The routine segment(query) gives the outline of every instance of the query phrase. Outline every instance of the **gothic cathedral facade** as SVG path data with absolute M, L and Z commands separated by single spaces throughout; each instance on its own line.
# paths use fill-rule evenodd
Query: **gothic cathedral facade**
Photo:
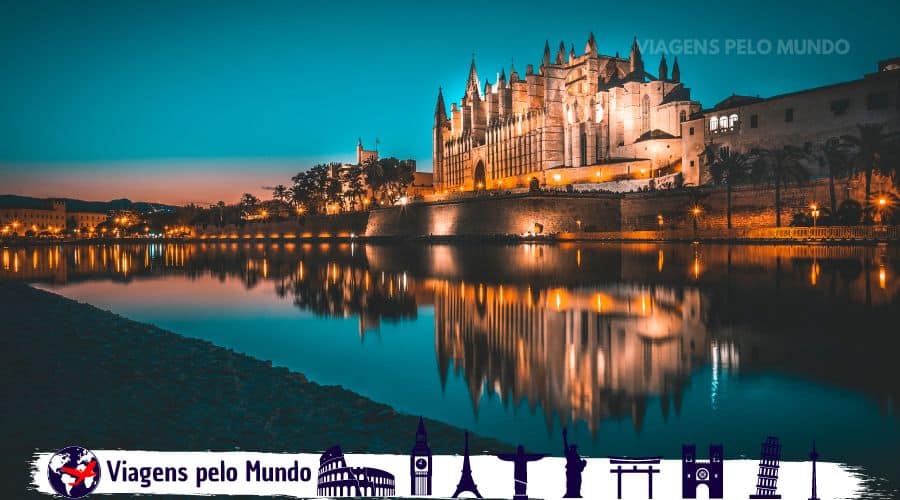
M 592 183 L 644 177 L 653 178 L 676 172 L 682 173 L 685 182 L 695 182 L 696 173 L 682 166 L 681 143 L 682 123 L 701 110 L 700 103 L 691 100 L 690 90 L 682 84 L 677 58 L 670 73 L 665 58 L 661 59 L 656 77 L 647 72 L 635 39 L 628 58 L 600 55 L 592 33 L 581 56 L 576 55 L 573 45 L 567 54 L 562 42 L 554 57 L 547 43 L 537 72 L 528 64 L 524 78 L 511 66 L 508 78 L 504 71 L 498 75 L 496 83 L 480 82 L 473 59 L 461 101 L 452 103 L 448 114 L 441 90 L 438 94 L 433 127 L 433 160 L 435 191 L 444 192 Z

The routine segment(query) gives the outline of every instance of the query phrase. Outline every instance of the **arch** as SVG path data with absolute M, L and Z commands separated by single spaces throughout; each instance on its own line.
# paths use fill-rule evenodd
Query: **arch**
M 735 127 L 739 119 L 738 115 L 736 114 L 731 114 L 729 117 L 729 127 Z
M 485 167 L 483 161 L 479 160 L 475 167 L 474 174 L 474 186 L 475 190 L 482 190 L 486 188 L 486 182 Z
M 529 179 L 529 191 L 533 192 L 540 191 L 540 182 L 537 177 L 533 176 Z
M 722 115 L 719 119 L 719 128 L 722 129 L 727 129 L 728 127 L 728 117 L 724 115 Z
M 718 125 L 718 118 L 716 117 L 711 117 L 709 123 L 709 129 L 712 131 L 716 130 Z

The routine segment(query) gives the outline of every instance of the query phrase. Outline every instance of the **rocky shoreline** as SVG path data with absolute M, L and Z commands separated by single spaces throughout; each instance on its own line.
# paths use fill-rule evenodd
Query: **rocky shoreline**
M 73 443 L 96 449 L 116 449 L 317 452 L 339 443 L 346 451 L 408 453 L 413 444 L 418 416 L 399 414 L 391 408 L 336 386 L 323 386 L 307 380 L 304 376 L 202 340 L 189 338 L 21 284 L 4 282 L 0 284 L 0 345 L 5 397 L 4 428 L 10 431 L 4 466 L 18 471 L 15 475 L 30 483 L 28 462 L 35 451 L 51 451 Z M 433 453 L 460 453 L 462 430 L 434 421 L 425 421 Z M 473 450 L 498 449 L 506 444 L 474 436 L 470 439 Z

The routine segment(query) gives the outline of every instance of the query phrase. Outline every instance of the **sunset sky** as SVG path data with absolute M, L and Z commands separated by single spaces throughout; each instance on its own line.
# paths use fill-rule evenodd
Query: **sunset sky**
M 846 39 L 850 49 L 847 55 L 701 54 L 679 56 L 683 80 L 707 108 L 733 93 L 765 96 L 855 78 L 876 70 L 878 60 L 900 55 L 900 38 L 889 20 L 900 17 L 897 2 L 856 1 L 852 7 L 811 1 L 789 2 L 761 1 L 746 5 L 717 1 L 703 6 L 667 1 L 570 3 L 527 8 L 524 2 L 328 2 L 197 0 L 125 2 L 117 0 L 1 1 L 0 28 L 0 193 L 106 200 L 119 197 L 168 203 L 235 201 L 243 191 L 263 194 L 262 186 L 289 182 L 291 175 L 320 161 L 353 161 L 357 136 L 371 147 L 378 136 L 382 154 L 417 159 L 421 170 L 430 170 L 432 119 L 437 88 L 443 86 L 448 101 L 460 99 L 473 51 L 481 78 L 496 81 L 496 73 L 514 60 L 519 73 L 540 60 L 545 38 L 556 48 L 561 39 L 581 53 L 589 32 L 594 31 L 601 53 L 627 55 L 633 36 L 642 41 L 760 39 Z M 655 74 L 660 53 L 644 53 L 648 71 Z

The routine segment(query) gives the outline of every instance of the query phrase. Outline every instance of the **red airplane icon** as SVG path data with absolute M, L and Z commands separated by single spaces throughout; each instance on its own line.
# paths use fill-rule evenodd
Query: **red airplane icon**
M 96 460 L 92 460 L 92 461 L 88 463 L 84 470 L 80 470 L 72 468 L 66 467 L 61 467 L 61 470 L 66 473 L 77 478 L 73 483 L 68 484 L 73 487 L 78 485 L 85 479 L 89 477 L 94 477 L 96 474 L 94 470 L 96 464 Z

